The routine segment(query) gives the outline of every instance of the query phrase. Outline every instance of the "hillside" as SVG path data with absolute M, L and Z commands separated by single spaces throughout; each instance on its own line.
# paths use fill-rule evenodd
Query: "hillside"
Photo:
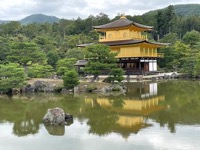
M 20 21 L 21 24 L 24 25 L 30 24 L 33 23 L 50 23 L 59 22 L 60 19 L 54 16 L 49 16 L 41 14 L 36 14 L 28 16 L 21 20 Z
M 176 5 L 172 6 L 174 7 L 174 10 L 177 16 L 181 16 L 185 17 L 192 16 L 197 15 L 195 16 L 200 16 L 200 4 L 182 4 L 180 5 Z M 158 10 L 152 10 L 154 11 L 150 11 L 142 15 L 145 16 L 153 16 L 151 15 L 155 16 L 156 15 Z M 160 10 L 164 10 L 167 8 L 162 8 L 164 9 L 158 9 Z
M 175 5 L 174 7 L 175 13 L 179 16 L 193 16 L 195 15 L 200 16 L 200 4 L 188 4 L 186 5 Z

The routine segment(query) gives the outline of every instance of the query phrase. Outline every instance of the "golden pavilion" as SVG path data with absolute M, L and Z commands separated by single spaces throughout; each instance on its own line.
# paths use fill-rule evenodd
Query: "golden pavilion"
M 153 27 L 144 25 L 131 21 L 124 16 L 123 16 L 119 19 L 114 21 L 107 24 L 92 27 L 100 33 L 99 43 L 108 45 L 111 49 L 112 52 L 116 52 L 118 56 L 116 56 L 119 60 L 117 65 L 125 70 L 127 75 L 136 74 L 144 74 L 150 72 L 156 72 L 157 70 L 157 59 L 165 57 L 162 53 L 158 53 L 158 48 L 167 46 L 168 44 L 167 43 L 163 43 L 153 42 L 148 41 L 147 36 L 144 32 L 150 31 L 154 28 Z M 87 45 L 88 44 L 82 44 L 84 45 L 79 45 L 79 47 L 83 47 Z

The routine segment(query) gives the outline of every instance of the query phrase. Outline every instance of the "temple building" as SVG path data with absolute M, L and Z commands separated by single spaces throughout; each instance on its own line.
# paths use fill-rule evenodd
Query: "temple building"
M 162 58 L 165 56 L 161 53 L 157 52 L 158 48 L 167 46 L 168 44 L 167 43 L 163 43 L 153 42 L 148 41 L 147 36 L 145 33 L 146 31 L 150 31 L 154 28 L 152 26 L 148 26 L 137 23 L 129 20 L 124 16 L 123 16 L 119 19 L 114 21 L 107 24 L 92 27 L 100 33 L 99 43 L 108 45 L 111 49 L 112 52 L 116 52 L 117 54 L 118 62 L 118 66 L 124 69 L 125 70 L 127 75 L 138 74 L 144 74 L 150 72 L 156 72 L 157 70 L 157 59 Z M 87 45 L 88 44 L 82 44 L 84 45 L 79 45 L 79 47 L 83 47 Z
M 117 57 L 119 60 L 118 65 L 125 70 L 127 74 L 137 74 L 154 71 L 157 71 L 157 59 L 160 58 L 164 57 L 164 55 L 160 53 L 157 52 L 157 49 L 161 47 L 166 46 L 166 44 L 149 42 L 147 38 L 147 35 L 144 34 L 145 31 L 149 31 L 153 29 L 153 27 L 140 24 L 129 20 L 124 16 L 121 17 L 121 18 L 115 21 L 111 22 L 110 23 L 98 26 L 94 26 L 94 30 L 95 29 L 103 34 L 104 35 L 100 37 L 99 42 L 103 44 L 109 45 L 112 51 L 112 52 L 116 52 L 118 53 Z

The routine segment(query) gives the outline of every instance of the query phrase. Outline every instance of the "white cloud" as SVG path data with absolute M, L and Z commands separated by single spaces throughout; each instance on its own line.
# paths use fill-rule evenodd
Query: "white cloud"
M 0 11 L 0 20 L 19 20 L 28 15 L 42 13 L 47 15 L 56 16 L 60 18 L 75 19 L 79 17 L 86 18 L 90 15 L 97 15 L 102 12 L 107 14 L 111 18 L 115 17 L 119 13 L 124 13 L 128 15 L 139 15 L 148 12 L 149 10 L 153 10 L 162 8 L 166 7 L 170 5 L 178 4 L 195 3 L 200 3 L 200 0 L 169 0 L 165 1 L 159 0 L 153 0 L 149 1 L 145 0 L 136 1 L 130 0 L 97 0 L 99 1 L 93 0 L 1 0 Z

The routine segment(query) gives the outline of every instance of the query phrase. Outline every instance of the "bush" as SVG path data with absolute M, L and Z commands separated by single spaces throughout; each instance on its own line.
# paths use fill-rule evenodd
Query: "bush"
M 4 65 L 0 65 L 0 93 L 6 93 L 10 91 L 14 88 L 18 88 L 22 86 L 23 85 L 24 85 L 25 80 L 25 76 L 24 69 L 17 64 L 13 63 L 11 63 Z
M 124 70 L 121 68 L 113 68 L 110 73 L 110 75 L 108 79 L 108 81 L 113 82 L 115 81 L 120 82 L 123 80 L 124 80 L 123 74 L 124 76 Z
M 68 88 L 66 89 L 71 89 L 78 85 L 79 84 L 79 80 L 77 72 L 74 70 L 69 71 L 65 72 L 65 73 L 63 77 L 64 87 Z

